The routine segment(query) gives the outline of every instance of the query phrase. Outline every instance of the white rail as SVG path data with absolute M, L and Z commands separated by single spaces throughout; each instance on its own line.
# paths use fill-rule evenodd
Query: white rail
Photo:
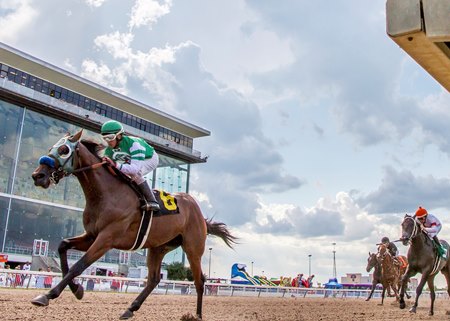
M 370 291 L 361 289 L 336 289 L 314 288 L 300 288 L 276 286 L 252 285 L 243 285 L 223 283 L 211 283 L 207 282 L 205 285 L 205 295 L 232 296 L 282 297 L 335 298 L 366 298 Z M 129 292 L 138 293 L 144 288 L 147 280 L 140 278 L 112 277 L 88 275 L 82 275 L 76 279 L 76 282 L 81 283 L 86 291 L 106 291 Z M 24 288 L 29 289 L 44 288 L 42 280 L 47 277 L 51 277 L 51 286 L 55 286 L 60 281 L 62 277 L 61 273 L 0 269 L 0 287 L 5 288 Z M 152 293 L 163 294 L 190 295 L 195 295 L 196 291 L 193 282 L 187 281 L 162 280 Z M 449 298 L 447 291 L 436 291 L 436 298 Z M 372 298 L 381 298 L 381 290 L 375 290 Z M 415 296 L 415 291 L 408 291 L 409 295 Z M 429 291 L 424 291 L 422 295 L 428 295 Z

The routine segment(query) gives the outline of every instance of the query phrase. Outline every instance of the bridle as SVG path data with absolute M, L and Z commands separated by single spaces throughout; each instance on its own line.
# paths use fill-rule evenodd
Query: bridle
M 50 182 L 56 185 L 63 178 L 79 172 L 97 168 L 108 162 L 104 161 L 87 166 L 75 169 L 74 160 L 75 159 L 74 155 L 78 155 L 79 147 L 78 149 L 79 141 L 72 142 L 70 139 L 73 136 L 66 136 L 61 139 L 51 148 L 49 152 L 46 156 L 42 156 L 39 160 L 39 164 L 44 164 L 54 169 L 49 178 Z
M 404 223 L 407 219 L 412 220 L 413 224 L 413 229 L 410 234 L 408 238 L 402 236 L 402 240 L 407 240 L 407 242 L 410 246 L 412 242 L 412 239 L 416 237 L 419 233 L 420 230 L 419 225 L 414 217 L 410 216 L 405 216 Z

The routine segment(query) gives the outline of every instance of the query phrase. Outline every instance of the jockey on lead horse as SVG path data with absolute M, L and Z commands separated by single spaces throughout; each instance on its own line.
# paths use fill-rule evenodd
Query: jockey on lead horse
M 442 225 L 438 218 L 432 214 L 427 212 L 426 208 L 419 207 L 415 214 L 415 218 L 419 221 L 422 226 L 422 230 L 434 241 L 439 255 L 440 256 L 445 259 L 447 258 L 447 252 L 440 242 L 437 235 L 441 231 Z

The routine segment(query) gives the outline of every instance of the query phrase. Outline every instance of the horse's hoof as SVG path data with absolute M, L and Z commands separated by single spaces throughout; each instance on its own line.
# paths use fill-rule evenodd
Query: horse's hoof
M 432 316 L 434 315 L 434 312 L 433 311 L 429 311 L 429 314 L 427 315 Z
M 416 313 L 416 307 L 412 307 L 409 311 L 411 313 Z
M 126 320 L 131 318 L 132 316 L 133 318 L 133 312 L 127 309 L 120 317 L 120 320 Z
M 84 294 L 84 290 L 82 285 L 78 284 L 78 288 L 77 289 L 74 293 L 75 297 L 79 300 L 81 300 L 83 298 Z
M 33 304 L 37 306 L 47 306 L 49 305 L 49 301 L 46 295 L 40 295 L 36 297 L 30 302 Z
M 405 302 L 400 302 L 400 306 L 399 304 L 400 309 L 404 309 L 406 306 Z

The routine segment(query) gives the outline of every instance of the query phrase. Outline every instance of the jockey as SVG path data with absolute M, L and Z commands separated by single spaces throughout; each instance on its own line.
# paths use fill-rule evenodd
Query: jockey
M 109 120 L 102 125 L 101 132 L 103 139 L 107 142 L 108 146 L 105 150 L 104 159 L 135 181 L 143 194 L 147 204 L 141 209 L 146 210 L 160 211 L 159 205 L 147 182 L 143 177 L 144 176 L 157 168 L 159 161 L 159 157 L 154 148 L 147 143 L 144 139 L 136 137 L 125 135 L 122 124 L 113 120 Z
M 439 254 L 446 260 L 447 255 L 445 247 L 442 245 L 436 235 L 441 231 L 442 225 L 438 218 L 431 214 L 427 212 L 426 208 L 419 207 L 415 214 L 416 219 L 419 221 L 422 226 L 422 230 L 432 239 L 433 239 L 436 244 Z
M 383 237 L 381 240 L 381 244 L 384 244 L 387 248 L 392 256 L 394 257 L 398 256 L 399 251 L 398 250 L 397 246 L 392 242 L 391 243 L 388 237 Z

